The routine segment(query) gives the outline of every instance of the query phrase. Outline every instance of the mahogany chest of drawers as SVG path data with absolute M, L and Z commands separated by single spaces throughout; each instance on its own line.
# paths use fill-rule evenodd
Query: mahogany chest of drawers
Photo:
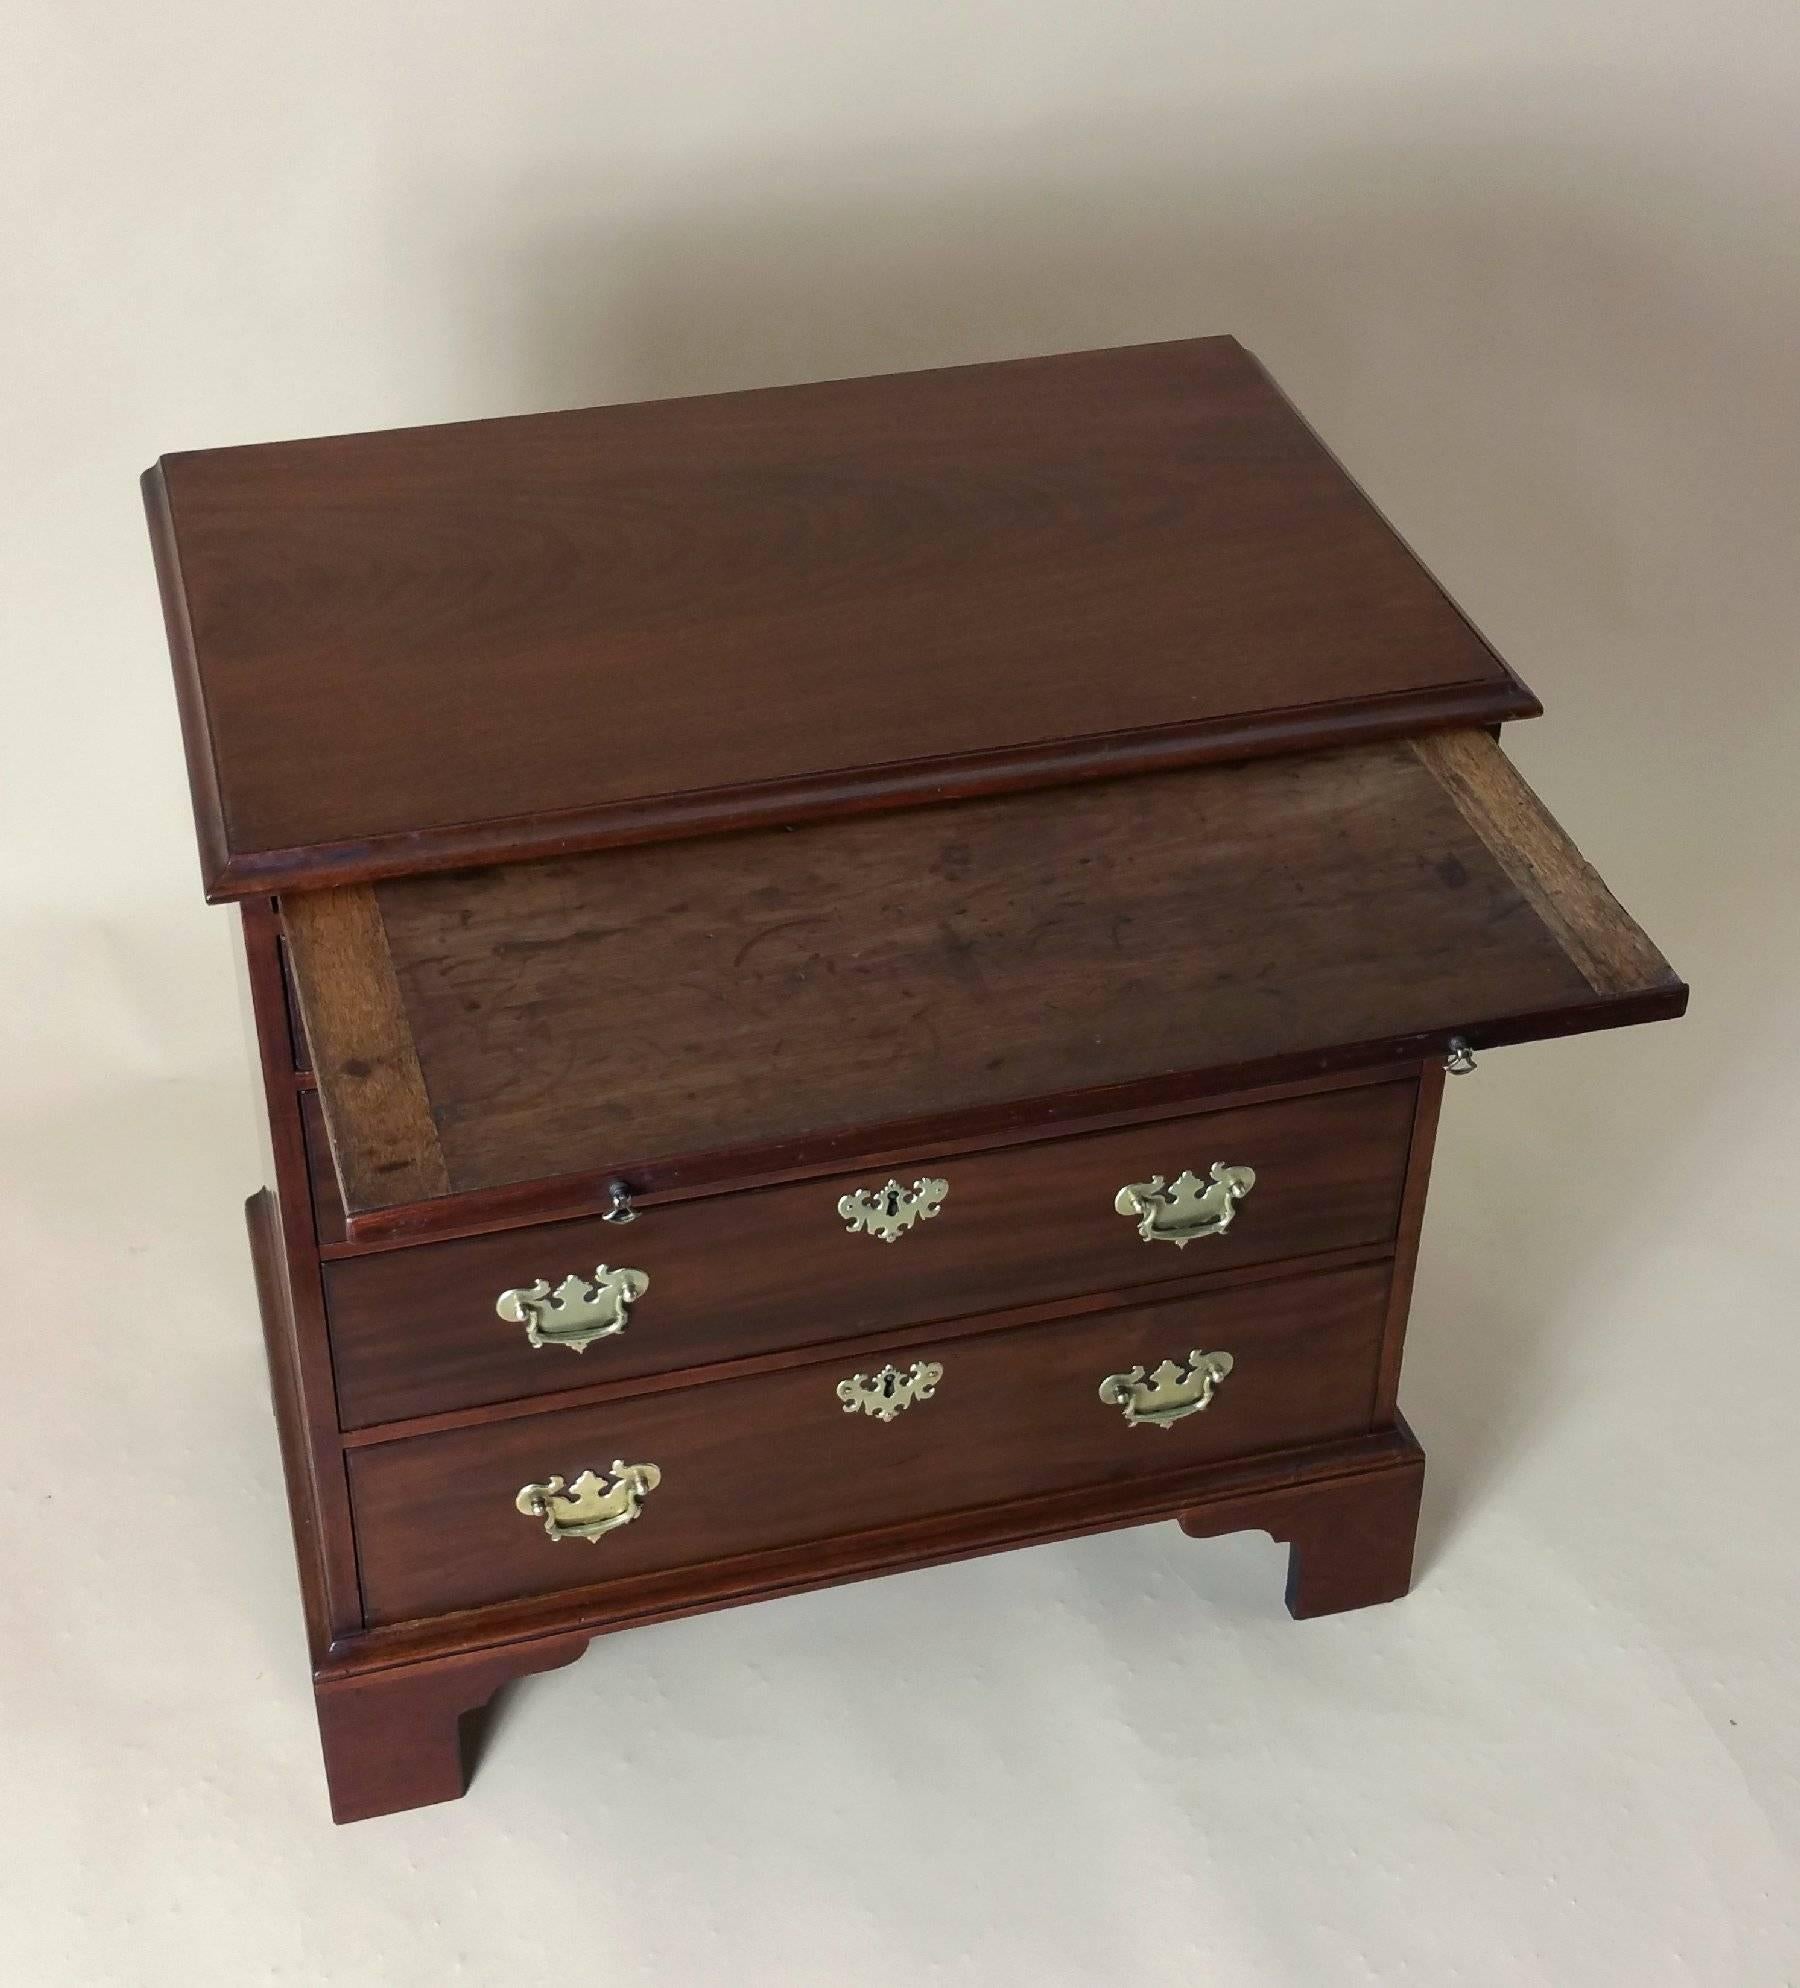
M 1396 1402 L 1441 1078 L 1487 1046 L 1679 1014 L 1687 991 L 1511 769 L 1494 736 L 1538 708 L 1234 341 L 1209 339 L 876 379 L 166 458 L 145 477 L 209 897 L 238 902 L 271 1143 L 269 1184 L 248 1205 L 333 1810 L 344 1821 L 460 1794 L 459 1721 L 510 1678 L 570 1662 L 603 1630 L 1030 1542 L 1170 1517 L 1196 1538 L 1256 1527 L 1291 1545 L 1288 1606 L 1301 1617 L 1397 1598 L 1408 1586 L 1423 1459 Z

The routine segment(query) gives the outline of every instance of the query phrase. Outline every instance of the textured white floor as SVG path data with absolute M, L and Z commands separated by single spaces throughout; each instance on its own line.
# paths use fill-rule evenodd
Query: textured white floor
M 1800 1398 L 1794 537 L 1800 490 L 1792 327 L 1800 317 L 1800 18 L 1757 2 L 1334 7 L 808 5 L 486 6 L 106 9 L 23 0 L 0 77 L 0 442 L 0 1700 L 0 1982 L 25 1988 L 399 1988 L 555 1982 L 1009 1988 L 1136 1984 L 1789 1988 L 1800 1977 L 1795 1404 Z M 626 1635 L 512 1696 L 467 1802 L 340 1831 L 327 1824 L 239 1210 L 255 1166 L 224 915 L 200 906 L 135 473 L 161 449 L 1227 329 L 1246 337 L 1551 708 L 1508 742 L 1540 790 L 1697 990 L 1686 1022 L 1494 1055 L 1449 1095 L 1403 1400 L 1431 1456 L 1420 1580 L 1404 1605 L 1302 1626 L 1284 1617 L 1278 1551 L 1258 1536 L 1200 1545 L 1165 1526 Z

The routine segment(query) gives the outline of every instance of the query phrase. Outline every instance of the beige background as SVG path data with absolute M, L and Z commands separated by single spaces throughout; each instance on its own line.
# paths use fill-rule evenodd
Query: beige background
M 1785 1984 L 1796 1980 L 1796 1258 L 1795 349 L 1800 300 L 1800 18 L 1790 0 L 1019 4 L 386 4 L 13 1 L 0 62 L 0 419 L 4 424 L 0 1183 L 6 1310 L 0 1497 L 0 1976 L 16 1984 L 1061 1983 Z M 1495 1055 L 1450 1094 L 1405 1401 L 1432 1454 L 1421 1581 L 1404 1607 L 1300 1627 L 1280 1613 L 1278 1554 L 1259 1536 L 1202 1548 L 1164 1527 L 621 1637 L 516 1695 L 470 1802 L 336 1833 L 326 1823 L 238 1209 L 255 1162 L 224 915 L 201 906 L 136 473 L 162 450 L 1228 330 L 1256 350 L 1551 710 L 1508 740 L 1522 766 L 1697 990 L 1685 1023 Z

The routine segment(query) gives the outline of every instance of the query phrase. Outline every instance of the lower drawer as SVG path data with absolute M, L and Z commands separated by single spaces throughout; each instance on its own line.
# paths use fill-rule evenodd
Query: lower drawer
M 540 1411 L 458 1431 L 364 1446 L 350 1454 L 350 1481 L 367 1618 L 371 1626 L 781 1547 L 1048 1492 L 1117 1482 L 1365 1431 L 1370 1422 L 1390 1267 L 1382 1264 L 1243 1287 L 1071 1320 L 913 1345 L 893 1357 L 903 1374 L 926 1362 L 942 1369 L 929 1398 L 875 1400 L 876 1414 L 838 1392 L 858 1372 L 871 1381 L 885 1364 L 878 1352 L 576 1409 Z M 1127 1419 L 1124 1386 L 1101 1399 L 1106 1378 L 1222 1351 L 1232 1359 L 1207 1408 L 1164 1423 Z M 601 1480 L 584 1505 L 539 1498 L 534 1514 L 519 1510 L 521 1489 L 589 1473 Z M 595 1537 L 550 1537 L 544 1521 L 601 1523 L 636 1506 L 636 1516 Z M 621 1490 L 613 1465 L 654 1467 Z M 1199 1390 L 1177 1384 L 1161 1402 L 1177 1407 Z

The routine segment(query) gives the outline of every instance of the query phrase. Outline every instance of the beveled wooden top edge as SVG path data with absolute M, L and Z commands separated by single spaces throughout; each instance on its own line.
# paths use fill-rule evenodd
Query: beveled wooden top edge
M 216 885 L 231 863 L 218 771 L 210 724 L 201 685 L 166 480 L 160 462 L 144 472 L 140 482 L 176 690 L 177 706 L 196 832 L 203 888 L 209 902 L 256 894 L 255 888 L 218 894 Z
M 1503 664 L 1504 680 L 1456 684 L 1292 711 L 1257 713 L 1188 727 L 1094 736 L 944 759 L 853 768 L 814 778 L 680 793 L 579 811 L 465 824 L 373 839 L 226 855 L 222 824 L 201 836 L 207 902 L 227 903 L 258 895 L 300 892 L 808 822 L 1168 770 L 1248 760 L 1534 718 L 1544 707 Z
M 1493 723 L 1537 713 L 1539 705 L 1312 430 L 1265 367 L 1228 334 L 1014 357 L 548 412 L 168 453 L 144 477 L 161 582 L 186 730 L 205 893 L 213 901 L 560 854 L 1072 780 L 1313 747 L 1455 723 Z M 519 779 L 491 794 L 443 742 L 423 737 L 407 760 L 408 723 L 394 693 L 362 714 L 332 672 L 336 627 L 275 641 L 249 604 L 285 584 L 312 598 L 316 573 L 293 568 L 292 534 L 314 516 L 329 518 L 346 491 L 365 504 L 393 476 L 399 546 L 443 531 L 444 507 L 483 487 L 485 457 L 545 454 L 566 469 L 619 445 L 654 463 L 692 443 L 703 472 L 717 446 L 728 484 L 740 430 L 760 438 L 787 427 L 786 408 L 807 409 L 793 470 L 823 476 L 822 516 L 836 519 L 849 501 L 834 496 L 829 445 L 839 419 L 870 450 L 873 475 L 938 477 L 935 458 L 924 473 L 888 446 L 880 424 L 905 432 L 905 409 L 947 391 L 933 382 L 960 382 L 945 418 L 965 421 L 976 460 L 995 447 L 1008 474 L 1066 467 L 1030 436 L 1055 433 L 1059 396 L 1102 411 L 1101 436 L 1118 435 L 1123 453 L 1103 490 L 1127 495 L 1187 456 L 1139 446 L 1147 412 L 1168 421 L 1167 395 L 1197 391 L 1206 407 L 1193 431 L 1171 420 L 1170 435 L 1212 434 L 1209 422 L 1249 421 L 1256 443 L 1244 462 L 1293 464 L 1296 486 L 1280 485 L 1282 505 L 1294 501 L 1307 554 L 1326 563 L 1356 531 L 1403 563 L 1405 639 L 1372 648 L 1388 594 L 1364 602 L 1349 586 L 1350 607 L 1337 625 L 1362 632 L 1340 645 L 1315 628 L 1305 641 L 1276 633 L 1256 664 L 1274 675 L 1237 688 L 1246 705 L 1170 693 L 1210 655 L 1201 640 L 1191 656 L 1163 606 L 1151 612 L 1142 695 L 1098 698 L 1075 693 L 1042 709 L 1042 737 L 986 708 L 947 735 L 941 723 L 909 738 L 855 725 L 834 750 L 715 752 L 694 758 L 680 724 L 647 730 L 663 755 L 639 784 L 576 777 L 539 781 L 541 795 Z M 388 808 L 350 803 L 389 784 L 371 776 L 302 807 L 284 765 L 335 764 L 326 734 L 340 721 L 344 743 L 370 756 L 390 741 L 413 787 Z M 283 758 L 284 728 L 269 729 L 267 702 L 286 683 L 310 683 L 316 667 L 329 687 L 301 710 L 336 712 L 293 762 Z M 437 650 L 399 640 L 390 628 L 382 638 L 380 679 L 404 685 Z M 702 593 L 684 642 L 705 641 L 715 610 L 725 622 L 721 641 L 739 633 L 730 614 L 749 612 L 723 581 L 718 602 Z M 1197 519 L 1235 492 L 1236 459 L 1229 445 L 1194 487 Z M 555 687 L 582 674 L 559 663 L 537 687 L 540 701 L 586 709 L 596 694 Z M 1106 518 L 1093 528 L 1102 566 L 1127 573 L 1135 539 L 1105 532 Z M 630 619 L 644 607 L 619 607 L 620 629 L 599 628 L 595 639 L 656 646 Z M 557 627 L 525 619 L 519 654 L 556 651 Z M 1265 508 L 1257 523 L 1259 558 L 1272 557 L 1282 516 Z M 448 662 L 477 688 L 490 651 L 476 650 Z M 1077 682 L 1112 678 L 1103 646 Z M 524 765 L 517 738 L 496 743 L 501 766 Z M 221 517 L 253 534 L 247 545 L 218 539 Z M 800 642 L 795 670 L 817 672 L 820 660 Z M 1306 520 L 1328 513 L 1334 521 L 1315 545 Z M 970 418 L 968 397 L 997 410 L 992 421 Z M 1144 596 L 1157 603 L 1170 593 L 1167 573 Z M 1231 537 L 1213 516 L 1202 544 Z M 1246 470 L 1251 511 L 1258 502 L 1255 471 Z M 943 547 L 925 537 L 922 550 L 941 563 Z M 346 612 L 367 610 L 368 600 L 352 592 Z M 993 567 L 1003 593 L 1009 552 Z M 1254 580 L 1242 610 L 1255 624 Z M 423 474 L 411 458 L 421 449 L 433 467 Z M 1404 657 L 1390 672 L 1382 661 L 1391 649 Z M 256 668 L 272 672 L 266 690 L 255 681 Z M 319 571 L 331 572 L 328 535 Z M 997 497 L 988 506 L 1014 528 Z M 721 497 L 720 530 L 733 521 Z M 776 640 L 764 663 L 786 653 Z M 624 715 L 642 730 L 642 709 Z M 1238 609 L 1227 586 L 1226 617 Z M 1032 655 L 1028 630 L 1018 654 Z
M 1133 357 L 1148 359 L 1159 353 L 1216 348 L 1208 357 L 1225 359 L 1226 349 L 1252 365 L 1281 390 L 1254 355 L 1231 333 L 1212 333 L 1180 338 L 1130 341 L 1108 346 L 1066 348 L 931 366 L 899 367 L 872 374 L 834 374 L 822 377 L 599 402 L 577 402 L 559 407 L 367 429 L 354 429 L 162 452 L 146 476 L 198 460 L 343 447 L 351 444 L 394 441 L 425 435 L 446 438 L 504 429 L 518 430 L 561 423 L 572 417 L 677 407 L 699 410 L 720 403 L 751 403 L 773 397 L 828 393 L 930 378 Z
M 1544 710 L 1540 701 L 1418 553 L 1409 537 L 1399 531 L 1383 507 L 1375 503 L 1362 483 L 1256 354 L 1242 348 L 1245 361 L 1265 379 L 1318 449 L 1337 468 L 1392 539 L 1430 577 L 1435 590 L 1504 683 L 1510 686 L 1517 701 L 1516 708 L 1497 714 L 1478 714 L 1471 722 L 1496 724 L 1510 719 L 1541 716 Z

